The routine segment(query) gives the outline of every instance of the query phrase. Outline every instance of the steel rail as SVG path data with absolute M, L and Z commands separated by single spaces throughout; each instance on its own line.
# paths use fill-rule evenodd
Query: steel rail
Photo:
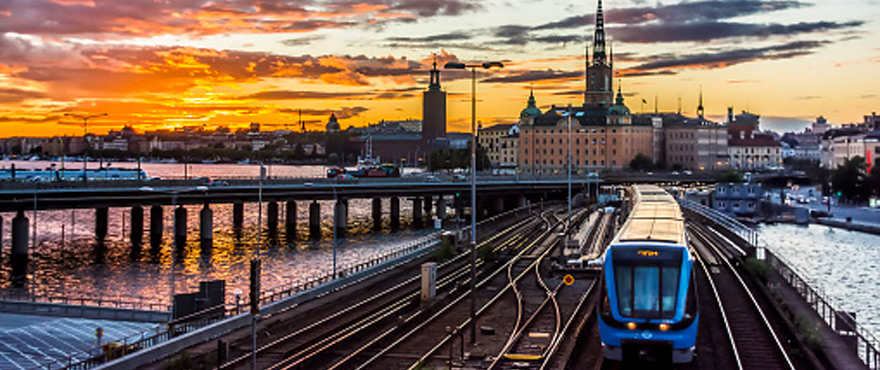
M 723 323 L 726 331 L 728 334 L 728 339 L 730 343 L 738 369 L 740 370 L 744 370 L 740 358 L 738 349 L 733 337 L 732 331 L 717 288 L 712 277 L 699 253 L 695 252 L 694 254 L 702 269 L 708 281 L 717 305 L 721 314 Z M 689 229 L 690 229 L 700 242 L 702 244 L 707 248 L 712 248 L 705 243 L 701 237 L 697 236 L 699 234 L 691 224 Z M 711 254 L 711 249 L 709 249 L 709 250 Z
M 429 358 L 452 338 L 452 334 L 447 334 L 441 341 L 420 357 L 421 358 L 407 369 L 411 370 L 415 370 L 419 363 L 422 363 Z M 550 235 L 553 230 L 561 224 L 558 218 L 553 217 L 557 219 L 556 223 L 549 227 L 516 256 L 521 256 L 527 251 L 531 250 L 534 246 L 543 241 Z M 478 317 L 495 303 L 511 288 L 507 285 L 478 310 L 476 315 Z M 401 342 L 403 340 L 399 340 L 381 351 L 367 362 L 356 370 L 362 370 L 366 365 L 379 357 Z M 454 301 L 445 307 L 439 312 L 430 318 L 429 321 L 434 319 L 447 310 L 455 305 L 459 301 L 465 298 L 469 294 L 465 294 Z M 486 284 L 500 272 L 507 268 L 507 265 L 501 267 L 477 285 L 480 287 Z M 521 279 L 531 267 L 531 264 L 527 269 L 517 277 L 517 280 Z M 461 327 L 470 324 L 470 317 L 460 324 Z M 547 248 L 543 254 L 549 253 L 554 248 Z M 407 337 L 412 334 L 415 330 L 407 333 Z M 415 329 L 421 329 L 425 324 Z M 535 260 L 531 263 L 535 265 Z M 548 222 L 545 217 L 545 222 Z
M 765 328 L 774 342 L 779 353 L 785 361 L 788 369 L 796 370 L 781 342 L 772 327 L 763 310 L 758 303 L 750 289 L 740 275 L 733 266 L 727 259 L 722 257 L 721 259 L 739 283 L 739 285 L 747 295 L 753 306 L 758 313 L 763 323 Z M 707 247 L 713 250 L 715 254 L 720 254 L 719 247 L 715 242 L 713 242 L 707 232 L 692 224 L 691 230 L 696 230 L 695 234 L 705 243 L 708 243 Z M 742 366 L 739 356 L 742 354 L 737 354 L 737 363 Z M 733 341 L 733 335 L 730 331 L 731 337 L 731 341 Z M 724 309 L 722 306 L 722 313 Z
M 386 352 L 431 322 L 447 310 L 452 307 L 463 299 L 469 296 L 470 290 L 463 294 L 437 312 L 426 320 L 421 322 L 417 327 L 411 330 L 404 335 L 400 337 L 390 345 L 359 366 L 358 369 L 361 369 L 373 362 Z M 347 362 L 387 336 L 394 332 L 398 328 L 390 328 L 371 340 L 367 343 L 353 351 L 327 369 L 337 369 Z M 402 320 L 402 324 L 406 324 L 419 317 L 421 312 L 417 312 Z M 494 276 L 506 267 L 503 266 L 489 276 Z M 476 285 L 479 287 L 483 285 L 484 281 Z M 470 279 L 466 279 L 463 283 L 468 283 Z M 523 252 L 521 251 L 517 256 L 521 255 Z M 478 316 L 482 310 L 477 312 Z M 511 262 L 509 260 L 505 266 Z M 548 210 L 543 213 L 551 212 Z M 523 249 L 524 252 L 528 247 Z
M 388 296 L 418 281 L 421 277 L 417 275 L 406 280 L 367 298 L 347 307 L 344 309 L 310 324 L 309 325 L 294 332 L 277 339 L 258 348 L 257 354 L 266 351 L 290 341 L 297 337 L 350 313 L 362 308 L 366 305 Z M 520 228 L 525 227 L 532 220 L 526 219 L 520 221 L 493 235 L 488 239 L 482 242 L 481 244 L 489 243 Z M 248 353 L 228 362 L 224 363 L 219 369 L 227 369 L 240 364 L 244 361 L 249 360 L 252 354 Z M 464 258 L 462 254 L 448 261 L 441 264 L 441 269 L 451 265 Z M 441 279 L 441 284 L 449 275 L 460 276 L 454 273 L 448 274 Z M 412 293 L 407 296 L 417 295 L 419 293 Z

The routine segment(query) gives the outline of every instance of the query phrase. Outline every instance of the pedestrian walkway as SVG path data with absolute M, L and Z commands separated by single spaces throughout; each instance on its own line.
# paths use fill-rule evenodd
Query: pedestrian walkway
M 93 348 L 96 343 L 95 330 L 100 327 L 104 331 L 103 342 L 113 342 L 155 328 L 157 324 L 134 322 L 126 322 L 72 318 L 58 318 L 12 314 L 0 314 L 0 370 L 21 370 L 39 367 L 53 361 L 67 363 L 68 356 L 78 354 L 73 361 L 87 358 L 85 351 Z

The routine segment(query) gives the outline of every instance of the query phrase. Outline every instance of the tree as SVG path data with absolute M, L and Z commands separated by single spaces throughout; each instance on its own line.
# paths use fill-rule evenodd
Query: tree
M 845 200 L 856 200 L 865 198 L 870 194 L 871 190 L 867 181 L 867 165 L 863 157 L 857 156 L 846 160 L 834 170 L 831 176 L 831 181 L 833 189 L 841 195 Z
M 653 163 L 650 158 L 640 153 L 635 156 L 635 157 L 629 164 L 630 168 L 634 170 L 645 171 L 653 169 Z
M 719 173 L 716 177 L 716 181 L 720 183 L 739 183 L 743 181 L 743 177 L 741 173 L 735 169 L 727 169 Z

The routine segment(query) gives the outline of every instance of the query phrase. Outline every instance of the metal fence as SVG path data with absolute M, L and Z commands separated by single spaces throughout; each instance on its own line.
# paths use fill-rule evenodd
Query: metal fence
M 18 301 L 63 304 L 83 306 L 106 307 L 124 309 L 149 311 L 162 312 L 166 312 L 168 308 L 167 302 L 157 302 L 148 300 L 138 297 L 112 297 L 90 296 L 80 296 L 49 294 L 39 294 L 28 291 L 5 291 L 0 294 L 0 300 L 11 301 Z
M 823 320 L 826 324 L 844 338 L 853 348 L 861 360 L 869 369 L 880 370 L 880 342 L 875 335 L 859 324 L 848 312 L 838 309 L 822 290 L 814 288 L 814 284 L 804 278 L 805 274 L 779 254 L 774 252 L 771 246 L 759 236 L 757 231 L 741 223 L 729 216 L 691 201 L 680 201 L 682 206 L 707 218 L 735 233 L 754 247 L 759 254 L 804 299 Z

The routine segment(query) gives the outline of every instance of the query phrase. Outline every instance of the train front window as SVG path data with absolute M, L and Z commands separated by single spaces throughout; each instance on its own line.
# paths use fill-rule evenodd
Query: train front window
M 622 316 L 627 317 L 667 318 L 674 316 L 678 287 L 679 267 L 673 266 L 634 264 L 622 264 L 615 265 L 614 272 L 619 311 Z

